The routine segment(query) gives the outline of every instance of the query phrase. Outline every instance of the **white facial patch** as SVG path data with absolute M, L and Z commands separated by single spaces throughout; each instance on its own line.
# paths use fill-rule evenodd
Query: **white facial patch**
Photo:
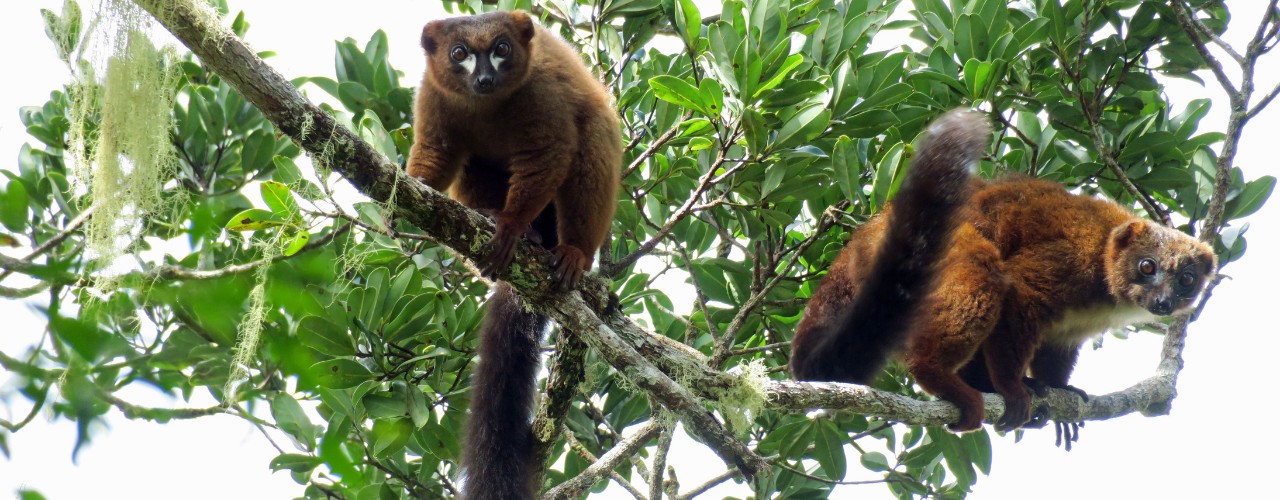
M 477 59 L 474 53 L 469 53 L 466 59 L 457 63 L 462 66 L 466 69 L 469 74 L 474 73 Z
M 496 50 L 490 53 L 490 59 L 493 67 L 498 68 L 505 59 L 505 57 L 501 57 L 496 55 Z

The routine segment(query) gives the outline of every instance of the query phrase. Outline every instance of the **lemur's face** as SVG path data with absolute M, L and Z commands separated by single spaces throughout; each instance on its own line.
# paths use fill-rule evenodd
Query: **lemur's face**
M 481 98 L 494 95 L 501 95 L 520 86 L 528 72 L 531 40 L 534 35 L 532 20 L 524 12 L 496 12 L 483 15 L 432 21 L 423 28 L 422 43 L 427 53 L 428 67 L 433 81 L 441 87 L 455 93 Z
M 1116 297 L 1136 304 L 1153 314 L 1163 316 L 1186 311 L 1192 307 L 1197 296 L 1216 271 L 1216 258 L 1208 246 L 1185 234 L 1149 221 L 1136 221 L 1114 229 L 1108 245 L 1107 259 L 1109 287 Z

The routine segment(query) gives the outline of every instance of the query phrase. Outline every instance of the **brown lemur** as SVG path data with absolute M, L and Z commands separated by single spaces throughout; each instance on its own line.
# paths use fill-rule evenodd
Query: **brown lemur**
M 493 277 L 510 266 L 518 240 L 527 233 L 552 252 L 553 279 L 561 289 L 572 289 L 591 264 L 610 227 L 620 181 L 622 146 L 619 122 L 606 89 L 587 69 L 577 52 L 558 36 L 534 23 L 527 13 L 516 11 L 430 21 L 423 29 L 421 40 L 428 63 L 416 98 L 413 145 L 407 167 L 408 174 L 470 207 L 493 214 L 497 229 L 478 265 L 485 276 Z M 549 319 L 529 311 L 507 283 L 496 283 L 479 332 L 479 364 L 473 371 L 471 402 L 463 449 L 464 497 L 471 499 L 533 499 L 537 491 L 530 422 L 540 358 L 539 342 Z
M 791 372 L 799 380 L 871 383 L 891 355 L 900 354 L 920 388 L 958 406 L 962 417 L 948 427 L 957 432 L 978 429 L 986 416 L 978 387 L 992 388 L 1005 398 L 1006 411 L 996 424 L 998 431 L 1019 428 L 1032 420 L 1032 391 L 1050 387 L 1086 393 L 1067 384 L 1083 341 L 1108 329 L 1187 311 L 1216 269 L 1216 257 L 1209 246 L 1183 233 L 1139 217 L 1111 201 L 1069 192 L 1056 183 L 1019 176 L 989 181 L 965 178 L 972 194 L 962 203 L 943 203 L 921 193 L 958 191 L 962 166 L 977 161 L 991 133 L 984 119 L 973 113 L 950 113 L 931 127 L 893 204 L 859 229 L 837 258 L 808 304 L 792 342 Z

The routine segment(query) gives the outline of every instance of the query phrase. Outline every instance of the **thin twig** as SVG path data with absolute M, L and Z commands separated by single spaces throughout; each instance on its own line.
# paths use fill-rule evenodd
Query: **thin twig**
M 576 476 L 562 483 L 546 493 L 543 498 L 550 499 L 575 498 L 581 495 L 605 475 L 617 475 L 612 469 L 638 451 L 662 429 L 652 420 L 641 426 L 635 433 L 622 441 L 597 459 L 591 458 L 593 463 Z M 564 434 L 571 446 L 575 443 L 581 446 L 569 431 Z M 631 487 L 628 491 L 642 499 L 643 494 Z M 625 488 L 627 482 L 619 477 L 614 480 Z M 588 458 L 591 454 L 584 448 L 579 448 L 578 453 L 585 453 Z
M 20 262 L 29 263 L 39 256 L 54 248 L 64 241 L 89 219 L 94 210 L 94 206 L 81 211 L 77 216 L 70 221 L 64 229 L 37 247 L 29 254 L 19 259 Z M 0 280 L 10 275 L 15 270 L 9 269 L 5 269 L 0 275 Z
M 723 472 L 700 485 L 677 497 L 677 500 L 688 500 L 704 493 L 712 488 L 721 484 L 728 480 L 738 476 L 738 472 L 731 469 Z
M 646 161 L 654 155 L 657 151 L 675 137 L 679 130 L 678 124 L 690 118 L 692 114 L 687 112 L 676 125 L 674 125 L 661 135 L 653 140 L 646 149 L 634 159 L 622 173 L 622 178 L 626 179 L 633 173 Z
M 1172 0 L 1171 5 L 1177 19 L 1190 39 L 1195 50 L 1199 53 L 1223 88 L 1230 95 L 1238 94 L 1239 92 L 1226 74 L 1220 62 L 1210 53 L 1200 35 L 1201 30 L 1197 25 L 1203 26 L 1185 11 L 1184 0 Z
M 242 264 L 232 265 L 223 268 L 212 270 L 199 270 L 173 265 L 167 265 L 159 266 L 148 271 L 144 275 L 150 279 L 175 280 L 204 280 L 215 279 L 251 271 L 265 264 L 277 262 L 309 251 L 326 245 L 338 235 L 350 230 L 352 224 L 348 224 L 339 227 L 320 237 L 310 241 L 302 249 L 291 255 L 278 254 L 268 259 L 261 259 Z
M 824 215 L 819 219 L 818 226 L 813 233 L 794 249 L 791 257 L 783 267 L 781 271 L 776 273 L 761 289 L 741 305 L 737 313 L 726 328 L 721 340 L 709 362 L 709 366 L 717 367 L 732 354 L 732 342 L 736 337 L 739 330 L 746 324 L 746 320 L 763 301 L 770 291 L 785 279 L 788 271 L 797 263 L 807 248 L 815 242 L 832 226 L 831 219 L 826 216 L 828 212 L 824 211 Z
M 663 475 L 667 465 L 667 458 L 672 442 L 673 432 L 676 425 L 670 415 L 658 410 L 653 417 L 653 420 L 659 420 L 662 424 L 657 447 L 654 456 L 649 480 L 649 500 L 661 500 L 663 496 Z

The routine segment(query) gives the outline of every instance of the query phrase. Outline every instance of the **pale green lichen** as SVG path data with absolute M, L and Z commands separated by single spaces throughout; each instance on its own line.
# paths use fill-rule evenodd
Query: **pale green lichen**
M 249 369 L 255 357 L 266 316 L 266 306 L 265 289 L 271 264 L 280 254 L 285 231 L 275 230 L 273 236 L 255 244 L 261 251 L 260 258 L 267 262 L 255 270 L 255 284 L 249 295 L 248 311 L 238 326 L 233 359 L 224 391 L 223 405 L 228 406 L 238 402 L 238 386 L 248 378 Z
M 310 113 L 303 112 L 302 117 L 303 122 L 300 127 L 298 141 L 300 143 L 306 140 L 306 139 L 314 129 L 314 119 Z
M 750 428 L 750 419 L 755 417 L 765 405 L 767 394 L 766 387 L 769 380 L 767 367 L 762 359 L 758 359 L 742 362 L 730 372 L 737 372 L 734 378 L 734 384 L 714 404 L 724 417 L 729 429 L 745 430 Z
M 71 157 L 77 184 L 87 185 L 95 213 L 86 226 L 86 244 L 98 264 L 108 269 L 137 237 L 144 218 L 181 205 L 182 200 L 162 195 L 164 186 L 177 171 L 177 153 L 171 141 L 174 90 L 177 76 L 175 51 L 172 47 L 158 48 L 148 39 L 149 17 L 131 2 L 109 1 L 93 24 L 99 32 L 85 35 L 99 41 L 89 47 L 72 90 Z M 115 285 L 111 270 L 94 278 L 98 287 L 110 289 Z M 88 120 L 97 120 L 97 137 L 88 137 Z M 104 75 L 99 83 L 94 74 Z

